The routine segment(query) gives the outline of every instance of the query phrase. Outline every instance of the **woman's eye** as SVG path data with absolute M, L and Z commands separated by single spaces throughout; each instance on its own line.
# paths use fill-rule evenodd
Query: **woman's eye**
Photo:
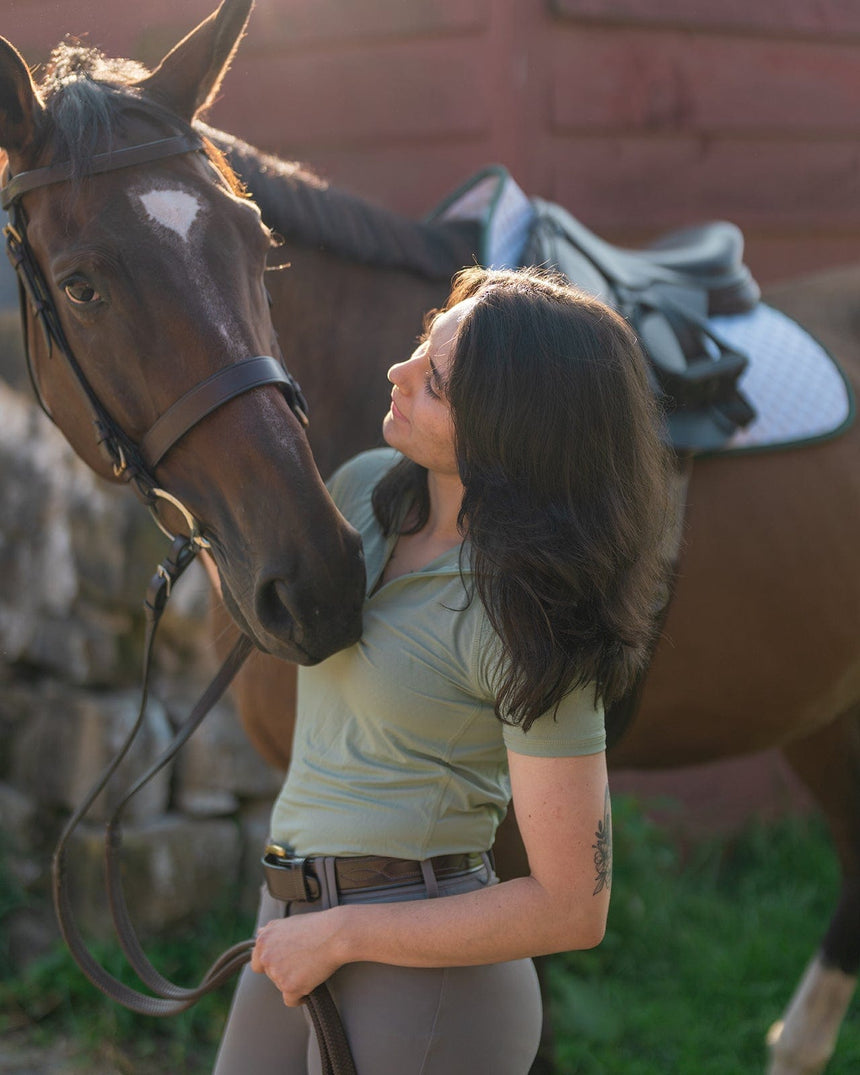
M 438 393 L 435 389 L 433 383 L 433 375 L 431 371 L 427 371 L 424 376 L 424 385 L 426 393 L 435 398 L 440 398 Z
M 99 293 L 89 284 L 82 280 L 72 280 L 64 285 L 64 292 L 73 304 L 78 305 L 84 305 L 91 304 L 98 301 L 100 297 Z

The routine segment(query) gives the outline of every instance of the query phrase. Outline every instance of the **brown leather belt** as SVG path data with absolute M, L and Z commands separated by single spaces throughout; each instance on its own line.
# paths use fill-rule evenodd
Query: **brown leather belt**
M 261 859 L 268 889 L 273 898 L 286 902 L 313 902 L 320 898 L 324 858 L 300 858 L 279 845 L 268 844 Z M 419 861 L 374 856 L 334 857 L 334 870 L 338 891 L 343 892 L 359 889 L 382 888 L 423 882 L 425 876 Z M 484 866 L 485 860 L 481 853 L 461 853 L 436 856 L 428 860 L 436 879 L 440 880 L 476 871 Z

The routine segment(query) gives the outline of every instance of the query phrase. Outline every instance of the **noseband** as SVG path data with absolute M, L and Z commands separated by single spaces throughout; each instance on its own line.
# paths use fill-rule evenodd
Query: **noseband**
M 297 383 L 273 356 L 248 357 L 219 370 L 186 392 L 161 415 L 137 444 L 121 429 L 96 394 L 68 344 L 55 303 L 26 236 L 26 215 L 20 201 L 27 192 L 40 187 L 67 182 L 73 177 L 69 161 L 12 176 L 0 191 L 0 204 L 9 214 L 10 221 L 4 228 L 7 254 L 18 277 L 22 323 L 28 371 L 37 400 L 48 417 L 54 421 L 40 390 L 31 353 L 28 333 L 27 302 L 44 335 L 49 357 L 55 344 L 74 374 L 92 411 L 98 446 L 117 477 L 132 484 L 162 530 L 173 538 L 158 516 L 159 504 L 168 503 L 180 512 L 189 531 L 189 539 L 196 548 L 209 548 L 198 521 L 183 503 L 160 487 L 153 473 L 170 449 L 209 414 L 240 394 L 264 385 L 278 384 L 295 418 L 305 427 L 308 423 L 307 404 Z M 196 136 L 182 134 L 93 156 L 89 164 L 89 175 L 127 168 L 186 153 L 205 152 L 203 144 Z

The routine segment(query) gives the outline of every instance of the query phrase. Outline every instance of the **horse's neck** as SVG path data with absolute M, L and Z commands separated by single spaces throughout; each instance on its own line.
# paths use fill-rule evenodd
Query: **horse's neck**
M 301 384 L 309 404 L 311 418 L 309 436 L 318 467 L 324 476 L 356 452 L 381 444 L 381 421 L 389 406 L 390 386 L 385 375 L 392 364 L 408 357 L 421 330 L 424 313 L 444 303 L 448 282 L 430 281 L 410 272 L 362 265 L 336 255 L 289 243 L 278 253 L 287 267 L 267 274 L 267 285 L 273 301 L 273 318 L 287 366 Z

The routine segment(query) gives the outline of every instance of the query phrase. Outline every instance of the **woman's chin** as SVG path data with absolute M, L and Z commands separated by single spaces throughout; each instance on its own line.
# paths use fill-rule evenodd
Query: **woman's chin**
M 383 420 L 382 427 L 382 435 L 385 442 L 388 446 L 397 449 L 401 448 L 402 439 L 399 435 L 398 425 L 399 425 L 397 418 L 389 411 Z

